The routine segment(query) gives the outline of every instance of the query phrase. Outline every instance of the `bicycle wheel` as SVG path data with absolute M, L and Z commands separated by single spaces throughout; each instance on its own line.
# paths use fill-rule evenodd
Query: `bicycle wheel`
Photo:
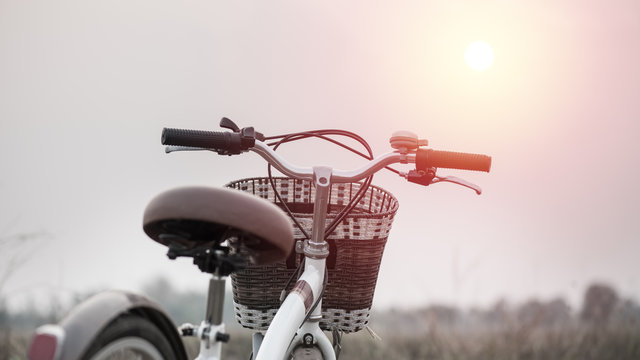
M 134 359 L 138 360 L 142 359 L 147 360 L 174 360 L 176 357 L 169 342 L 160 330 L 150 321 L 140 316 L 130 315 L 124 315 L 117 318 L 104 328 L 105 329 L 96 336 L 85 355 L 81 358 L 84 360 L 119 360 Z

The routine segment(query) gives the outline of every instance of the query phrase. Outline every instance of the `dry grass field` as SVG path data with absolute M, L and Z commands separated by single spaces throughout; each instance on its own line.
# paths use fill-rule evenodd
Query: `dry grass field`
M 460 309 L 444 305 L 431 305 L 420 309 L 374 312 L 369 325 L 382 338 L 378 341 L 366 331 L 344 335 L 340 360 L 380 359 L 415 360 L 422 359 L 461 360 L 640 360 L 640 306 L 632 300 L 622 299 L 607 285 L 593 285 L 586 291 L 581 310 L 572 310 L 562 298 L 546 301 L 533 300 L 515 305 L 500 301 L 485 309 Z M 14 314 L 0 308 L 0 360 L 25 360 L 30 336 L 37 325 L 61 318 L 59 314 L 48 313 L 44 315 L 29 310 Z M 155 286 L 165 292 L 165 296 L 159 297 L 152 291 L 147 292 L 149 296 L 157 298 L 177 323 L 187 322 L 196 323 L 203 311 L 200 307 L 205 303 L 204 294 L 191 293 L 167 295 L 168 286 Z M 234 326 L 232 318 L 224 318 L 232 335 L 231 341 L 223 347 L 224 358 L 230 360 L 250 359 L 251 331 Z M 192 359 L 198 353 L 198 342 L 188 338 L 186 344 Z
M 528 330 L 512 331 L 494 331 L 471 335 L 458 332 L 436 331 L 420 336 L 385 337 L 381 340 L 375 340 L 365 333 L 348 335 L 343 338 L 343 349 L 339 359 L 348 360 L 375 360 L 379 359 L 414 360 L 420 359 L 429 360 L 606 360 L 640 360 L 640 330 L 627 328 L 602 330 L 584 329 L 567 329 L 555 331 Z M 5 332 L 0 343 L 0 360 L 13 360 L 26 359 L 26 352 L 29 335 L 25 333 L 13 333 L 8 338 Z M 230 360 L 245 360 L 249 358 L 251 342 L 249 334 L 234 334 L 231 342 L 224 348 L 224 358 Z M 197 344 L 189 340 L 188 345 L 191 354 L 197 353 Z

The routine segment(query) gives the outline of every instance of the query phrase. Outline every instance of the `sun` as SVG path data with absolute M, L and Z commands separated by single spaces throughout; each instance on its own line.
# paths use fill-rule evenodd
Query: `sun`
M 493 63 L 494 58 L 494 54 L 492 48 L 486 42 L 482 41 L 475 41 L 468 46 L 465 52 L 465 59 L 468 65 L 473 69 L 477 71 L 483 71 L 489 68 Z

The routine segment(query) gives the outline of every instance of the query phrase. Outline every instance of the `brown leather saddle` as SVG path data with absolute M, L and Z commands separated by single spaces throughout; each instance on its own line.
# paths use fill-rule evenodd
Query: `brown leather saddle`
M 194 264 L 199 257 L 201 262 L 208 261 L 214 256 L 229 257 L 229 248 L 235 248 L 232 252 L 236 257 L 243 253 L 243 260 L 256 264 L 268 264 L 287 258 L 293 246 L 294 241 L 291 221 L 285 213 L 269 201 L 235 190 L 223 188 L 199 187 L 183 187 L 161 193 L 150 202 L 144 212 L 143 227 L 146 234 L 154 240 L 169 247 L 168 257 L 187 256 L 194 257 Z

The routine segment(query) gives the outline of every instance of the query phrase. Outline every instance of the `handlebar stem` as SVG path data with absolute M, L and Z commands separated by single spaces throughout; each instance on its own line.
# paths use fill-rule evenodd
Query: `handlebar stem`
M 323 259 L 329 256 L 329 250 L 327 242 L 325 240 L 325 235 L 326 217 L 329 200 L 329 194 L 331 186 L 332 169 L 328 167 L 314 167 L 314 183 L 316 190 L 314 205 L 313 222 L 312 236 L 304 250 L 305 256 L 317 259 Z

